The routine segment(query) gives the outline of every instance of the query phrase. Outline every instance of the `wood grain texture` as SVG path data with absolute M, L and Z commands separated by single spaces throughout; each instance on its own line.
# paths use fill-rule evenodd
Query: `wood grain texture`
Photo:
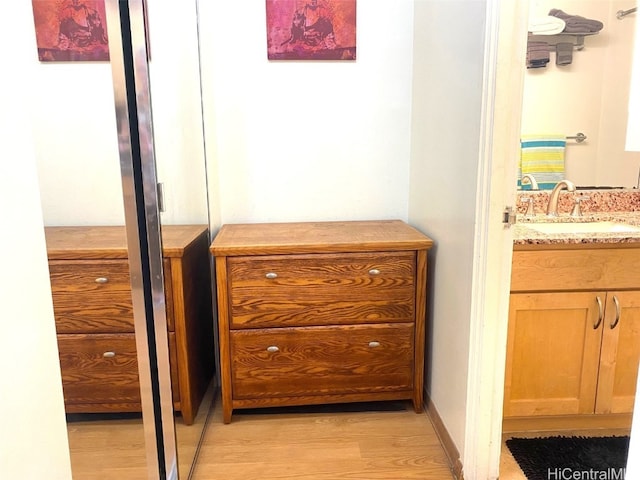
M 128 256 L 126 231 L 124 226 L 68 226 L 58 227 L 53 226 L 44 228 L 47 246 L 47 252 L 49 260 L 62 259 L 99 259 L 120 258 L 125 260 Z M 161 229 L 163 256 L 167 257 L 182 256 L 185 247 L 192 242 L 202 234 L 203 225 L 164 225 Z
M 69 334 L 67 335 L 58 335 L 59 354 L 61 363 L 63 390 L 66 404 L 79 403 L 85 404 L 116 403 L 140 403 L 137 357 L 134 334 Z M 111 352 L 115 355 L 110 358 L 104 358 L 105 352 Z
M 121 412 L 140 411 L 139 376 L 134 334 L 58 334 L 58 344 L 66 411 L 70 413 L 89 412 Z M 171 361 L 172 391 L 176 407 L 179 408 L 180 394 L 175 339 L 175 333 L 169 333 L 169 350 Z M 115 356 L 105 357 L 104 352 L 112 352 Z
M 255 328 L 289 326 L 347 324 L 364 321 L 370 322 L 413 321 L 415 313 L 415 252 L 392 253 L 379 253 L 338 255 L 330 254 L 245 257 L 233 257 L 228 259 L 231 297 L 231 328 Z M 278 278 L 268 279 L 266 274 L 275 274 Z M 372 276 L 370 270 L 380 272 Z
M 169 332 L 175 332 L 175 323 L 174 319 L 175 315 L 174 310 L 174 303 L 172 299 L 174 298 L 172 282 L 173 275 L 171 269 L 171 259 L 167 258 L 163 258 L 163 267 L 164 285 L 165 299 L 168 299 L 165 303 L 167 324 L 167 328 Z
M 577 291 L 611 289 L 636 289 L 640 287 L 639 275 L 640 269 L 640 254 L 638 249 L 599 248 L 599 249 L 550 250 L 534 251 L 513 251 L 512 265 L 511 291 L 547 291 L 570 290 Z
M 446 456 L 428 416 L 415 414 L 407 402 L 381 405 L 378 410 L 375 405 L 365 408 L 344 408 L 340 405 L 307 411 L 273 411 L 265 409 L 259 413 L 239 411 L 234 422 L 229 425 L 222 425 L 222 406 L 219 398 L 214 404 L 211 420 L 206 428 L 193 470 L 192 480 L 273 480 L 277 479 L 330 480 L 398 480 L 402 479 L 431 480 L 452 479 Z M 67 424 L 74 480 L 102 480 L 106 478 L 146 480 L 150 477 L 146 469 L 143 426 L 141 419 L 125 420 L 77 421 Z M 197 441 L 191 434 L 194 430 L 177 420 L 176 429 L 180 478 L 187 478 Z
M 218 304 L 217 303 L 218 319 L 220 367 L 222 398 L 223 412 L 223 422 L 228 424 L 231 420 L 233 404 L 231 363 L 230 342 L 230 325 L 228 275 L 227 274 L 227 257 L 221 256 L 215 257 L 216 271 L 216 281 Z
M 170 283 L 172 293 L 171 302 L 174 319 L 176 337 L 178 377 L 180 382 L 181 400 L 180 407 L 185 423 L 191 424 L 214 373 L 213 313 L 212 305 L 211 265 L 207 255 L 209 242 L 207 233 L 203 233 L 184 249 L 182 257 L 170 257 L 172 276 L 164 282 Z
M 213 255 L 220 256 L 315 253 L 379 251 L 400 250 L 427 250 L 433 245 L 433 241 L 412 227 L 399 220 L 381 221 L 317 222 L 243 224 L 223 225 L 215 238 L 211 247 Z
M 451 467 L 453 477 L 457 480 L 464 480 L 463 471 L 463 466 L 460 454 L 435 405 L 429 396 L 425 394 L 426 404 L 426 411 L 430 419 L 434 429 L 442 445 L 444 451 L 448 459 L 448 462 Z M 509 477 L 503 476 L 502 478 L 511 478 Z
M 360 325 L 261 329 L 231 332 L 231 355 L 234 398 L 244 398 L 294 396 L 367 392 L 403 391 L 412 389 L 414 324 L 378 325 Z M 277 348 L 277 352 L 268 352 L 268 347 Z M 372 347 L 369 343 L 375 341 L 379 346 Z
M 432 245 L 432 240 L 400 221 L 376 222 L 333 222 L 276 224 L 224 225 L 210 247 L 216 259 L 222 386 L 223 422 L 230 423 L 233 408 L 244 407 L 365 401 L 401 398 L 412 399 L 417 413 L 422 410 L 426 284 L 426 250 Z M 372 341 L 385 345 L 375 357 L 367 345 Z M 270 346 L 279 348 L 277 353 L 265 351 Z
M 158 477 L 150 474 L 147 469 L 144 428 L 141 416 L 115 414 L 111 415 L 73 414 L 67 416 L 67 428 L 73 477 L 77 480 L 102 480 L 110 478 L 128 480 L 147 480 Z M 195 426 L 187 426 L 177 414 L 175 424 L 179 477 L 182 479 L 193 478 L 188 475 L 195 462 L 202 432 L 212 404 L 213 387 L 210 387 L 194 421 Z M 212 478 L 205 474 L 202 478 Z
M 92 345 L 105 339 L 99 335 L 110 333 L 114 339 L 123 334 L 133 335 L 133 317 L 129 271 L 124 227 L 49 227 L 45 229 L 49 256 L 55 316 L 62 370 L 69 393 L 68 410 L 73 412 L 140 411 L 137 365 L 131 363 L 128 368 L 103 370 L 104 362 L 98 362 Z M 174 225 L 162 227 L 166 311 L 174 406 L 182 412 L 184 423 L 191 424 L 214 371 L 213 326 L 208 228 L 201 225 Z M 126 349 L 129 360 L 135 360 L 135 344 L 131 343 Z M 96 278 L 106 278 L 107 282 L 95 282 Z M 112 385 L 108 395 L 102 391 Z M 122 354 L 117 359 L 124 362 Z
M 607 293 L 605 316 L 603 327 L 603 335 L 595 410 L 597 414 L 620 413 L 633 413 L 638 371 L 638 366 L 640 359 L 640 291 L 614 291 Z
M 587 414 L 582 415 L 565 415 L 513 417 L 503 418 L 503 433 L 531 431 L 543 432 L 557 430 L 580 430 L 614 428 L 622 428 L 631 429 L 632 414 L 603 414 L 599 415 Z
M 175 410 L 182 410 L 181 401 L 181 395 L 180 376 L 178 356 L 178 350 L 176 342 L 176 336 L 175 332 L 168 332 L 169 358 L 171 373 L 171 380 L 172 398 Z M 188 374 L 188 372 L 182 372 L 182 375 Z
M 602 329 L 602 323 L 597 330 L 592 327 L 597 324 L 599 313 L 594 293 L 565 292 L 538 294 L 511 294 L 510 307 L 504 401 L 504 416 L 582 414 L 593 413 L 596 392 Z
M 100 261 L 70 260 L 49 262 L 50 277 L 57 333 L 121 333 L 134 331 L 129 268 L 127 260 L 106 260 Z M 107 283 L 98 283 L 96 279 L 104 279 Z
M 416 412 L 421 412 L 425 401 L 424 392 L 424 382 L 425 360 L 426 332 L 427 277 L 427 251 L 417 251 L 416 259 L 417 263 L 416 268 L 416 286 L 415 301 L 416 309 L 414 361 L 414 376 L 413 383 L 414 387 L 413 400 L 414 408 Z
M 416 415 L 408 402 L 392 402 L 400 408 L 384 410 L 387 404 L 380 404 L 380 410 L 373 404 L 363 405 L 359 408 L 348 408 L 344 405 L 270 410 L 266 409 L 250 412 L 238 411 L 232 424 L 222 425 L 222 407 L 216 404 L 211 422 L 206 431 L 194 473 L 194 479 L 256 480 L 273 479 L 327 480 L 372 480 L 429 479 L 438 480 L 453 479 L 446 456 L 428 416 L 424 414 Z
M 579 245 L 575 248 L 514 251 L 512 277 L 504 409 L 505 421 L 513 417 L 520 423 L 529 416 L 538 416 L 550 419 L 566 415 L 603 417 L 613 422 L 625 417 L 615 415 L 631 413 L 633 409 L 640 356 L 640 278 L 637 273 L 640 266 L 640 256 L 638 248 L 588 248 Z
M 381 391 L 374 394 L 370 392 L 360 393 L 332 393 L 313 395 L 279 396 L 271 396 L 255 397 L 246 399 L 240 398 L 234 398 L 232 401 L 232 408 L 237 409 L 292 406 L 311 405 L 324 405 L 359 402 L 385 401 L 396 400 L 405 400 L 412 396 L 412 390 L 396 390 L 394 391 Z

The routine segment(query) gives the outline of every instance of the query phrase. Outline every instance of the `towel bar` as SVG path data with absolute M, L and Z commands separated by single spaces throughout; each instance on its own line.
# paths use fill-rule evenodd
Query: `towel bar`
M 581 132 L 580 132 L 573 136 L 568 136 L 565 138 L 570 139 L 577 141 L 576 142 L 576 143 L 580 143 L 584 142 L 587 138 L 587 136 Z
M 634 7 L 627 10 L 621 10 L 617 11 L 616 15 L 617 19 L 622 19 L 626 16 L 637 11 L 637 7 Z

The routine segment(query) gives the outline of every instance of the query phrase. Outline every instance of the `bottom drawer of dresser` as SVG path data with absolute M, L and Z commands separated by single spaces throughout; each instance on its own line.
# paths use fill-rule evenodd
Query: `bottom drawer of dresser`
M 135 338 L 134 334 L 59 334 L 58 343 L 65 403 L 69 404 L 140 403 L 140 395 Z
M 302 327 L 244 330 L 230 331 L 232 394 L 235 399 L 266 397 L 385 392 L 399 391 L 411 389 L 413 385 L 414 357 L 414 323 L 392 324 Z
M 71 412 L 139 411 L 141 402 L 135 336 L 132 332 L 124 334 L 61 334 L 57 335 L 65 403 Z M 178 381 L 175 334 L 169 332 L 169 348 L 171 367 L 172 387 L 174 404 L 180 400 Z

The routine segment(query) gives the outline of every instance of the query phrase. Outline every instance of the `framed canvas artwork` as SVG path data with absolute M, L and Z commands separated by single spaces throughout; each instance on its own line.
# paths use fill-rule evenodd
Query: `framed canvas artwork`
M 38 55 L 39 60 L 44 62 L 67 61 L 109 61 L 109 55 L 105 7 L 104 0 L 32 0 Z
M 273 60 L 356 60 L 356 0 L 266 0 L 267 41 L 268 59 Z

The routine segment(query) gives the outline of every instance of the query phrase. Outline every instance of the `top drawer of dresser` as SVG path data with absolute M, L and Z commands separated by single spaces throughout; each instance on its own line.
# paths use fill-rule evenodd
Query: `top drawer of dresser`
M 133 311 L 128 260 L 122 260 L 112 260 L 88 261 L 78 260 L 50 261 L 49 266 L 57 333 L 95 333 L 134 332 Z
M 288 326 L 335 325 L 340 324 L 414 321 L 415 301 L 415 251 L 401 252 L 380 252 L 345 254 L 278 255 L 268 256 L 244 256 L 227 258 L 231 328 L 256 328 Z

